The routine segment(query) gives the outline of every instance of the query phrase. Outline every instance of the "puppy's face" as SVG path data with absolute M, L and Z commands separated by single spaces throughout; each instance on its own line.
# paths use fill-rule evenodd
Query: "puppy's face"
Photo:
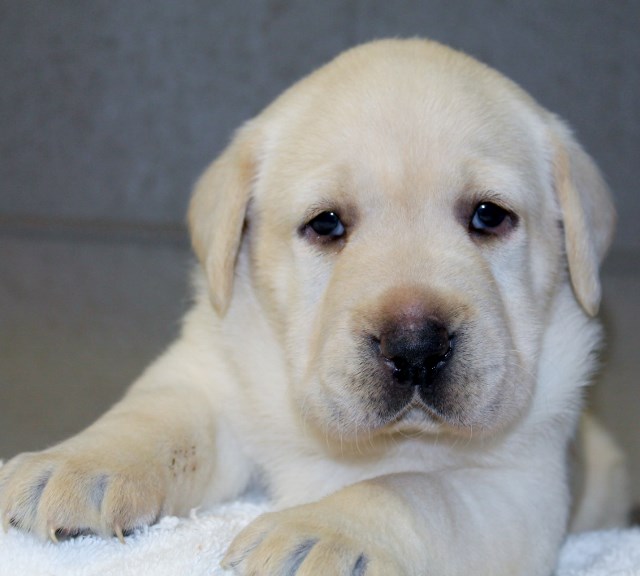
M 540 109 L 510 82 L 466 57 L 428 45 L 430 49 L 396 50 L 394 45 L 347 54 L 284 95 L 258 119 L 261 135 L 254 158 L 247 231 L 243 247 L 257 298 L 279 336 L 289 369 L 292 395 L 300 415 L 324 434 L 342 439 L 401 430 L 445 431 L 467 435 L 504 428 L 525 411 L 534 390 L 541 335 L 551 298 L 563 276 L 561 211 L 554 186 L 552 143 Z

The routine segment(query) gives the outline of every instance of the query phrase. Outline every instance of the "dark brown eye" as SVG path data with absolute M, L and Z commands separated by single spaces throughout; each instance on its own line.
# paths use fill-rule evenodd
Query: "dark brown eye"
M 338 215 L 334 212 L 324 211 L 307 223 L 307 226 L 319 236 L 338 238 L 342 237 L 345 233 L 345 229 L 343 224 Z
M 477 206 L 473 214 L 470 224 L 471 231 L 493 234 L 502 232 L 505 227 L 513 223 L 513 218 L 509 211 L 491 202 L 483 202 Z

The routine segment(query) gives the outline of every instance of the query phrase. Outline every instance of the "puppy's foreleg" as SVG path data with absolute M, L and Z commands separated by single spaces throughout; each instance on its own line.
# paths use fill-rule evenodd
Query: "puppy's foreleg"
M 241 461 L 240 452 L 229 448 L 231 441 L 219 417 L 202 371 L 185 343 L 179 342 L 142 375 L 123 399 L 85 431 L 45 451 L 19 455 L 0 469 L 0 511 L 5 529 L 12 525 L 55 540 L 61 535 L 89 532 L 122 537 L 123 532 L 150 523 L 163 514 L 185 513 L 213 491 L 213 496 L 228 497 L 241 490 L 248 474 L 246 464 Z M 225 467 L 218 466 L 219 449 L 225 449 Z M 219 442 L 220 433 L 224 436 L 224 442 Z

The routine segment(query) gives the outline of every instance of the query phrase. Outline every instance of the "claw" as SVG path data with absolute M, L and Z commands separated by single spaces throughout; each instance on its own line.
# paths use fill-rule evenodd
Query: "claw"
M 53 543 L 57 544 L 60 542 L 59 541 L 56 534 L 56 529 L 52 527 L 50 527 L 48 531 L 48 534 L 50 539 Z
M 122 529 L 119 525 L 115 525 L 114 528 L 115 535 L 116 535 L 121 544 L 126 544 Z

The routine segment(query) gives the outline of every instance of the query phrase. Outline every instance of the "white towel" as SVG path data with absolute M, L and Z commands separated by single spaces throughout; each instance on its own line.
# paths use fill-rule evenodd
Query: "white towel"
M 58 544 L 40 542 L 30 535 L 11 528 L 7 534 L 0 534 L 0 576 L 219 576 L 229 574 L 218 566 L 233 536 L 254 518 L 266 509 L 266 504 L 249 501 L 239 501 L 221 506 L 204 514 L 193 511 L 190 518 L 165 517 L 157 525 L 137 531 L 126 539 L 126 544 L 121 544 L 116 538 L 104 539 L 93 536 L 85 536 L 64 541 Z
M 0 576 L 222 576 L 228 574 L 219 567 L 219 563 L 233 536 L 259 514 L 268 509 L 268 503 L 253 500 L 241 500 L 203 512 L 193 511 L 190 518 L 165 517 L 155 526 L 138 531 L 129 537 L 123 546 L 115 537 L 107 540 L 89 535 L 57 544 L 39 542 L 32 536 L 12 529 L 5 535 L 0 529 Z M 563 547 L 555 576 L 640 576 L 640 528 L 621 531 L 594 532 L 570 537 Z
M 614 530 L 599 532 L 591 532 L 570 536 L 563 547 L 558 564 L 555 576 L 640 576 L 640 528 L 623 530 Z

